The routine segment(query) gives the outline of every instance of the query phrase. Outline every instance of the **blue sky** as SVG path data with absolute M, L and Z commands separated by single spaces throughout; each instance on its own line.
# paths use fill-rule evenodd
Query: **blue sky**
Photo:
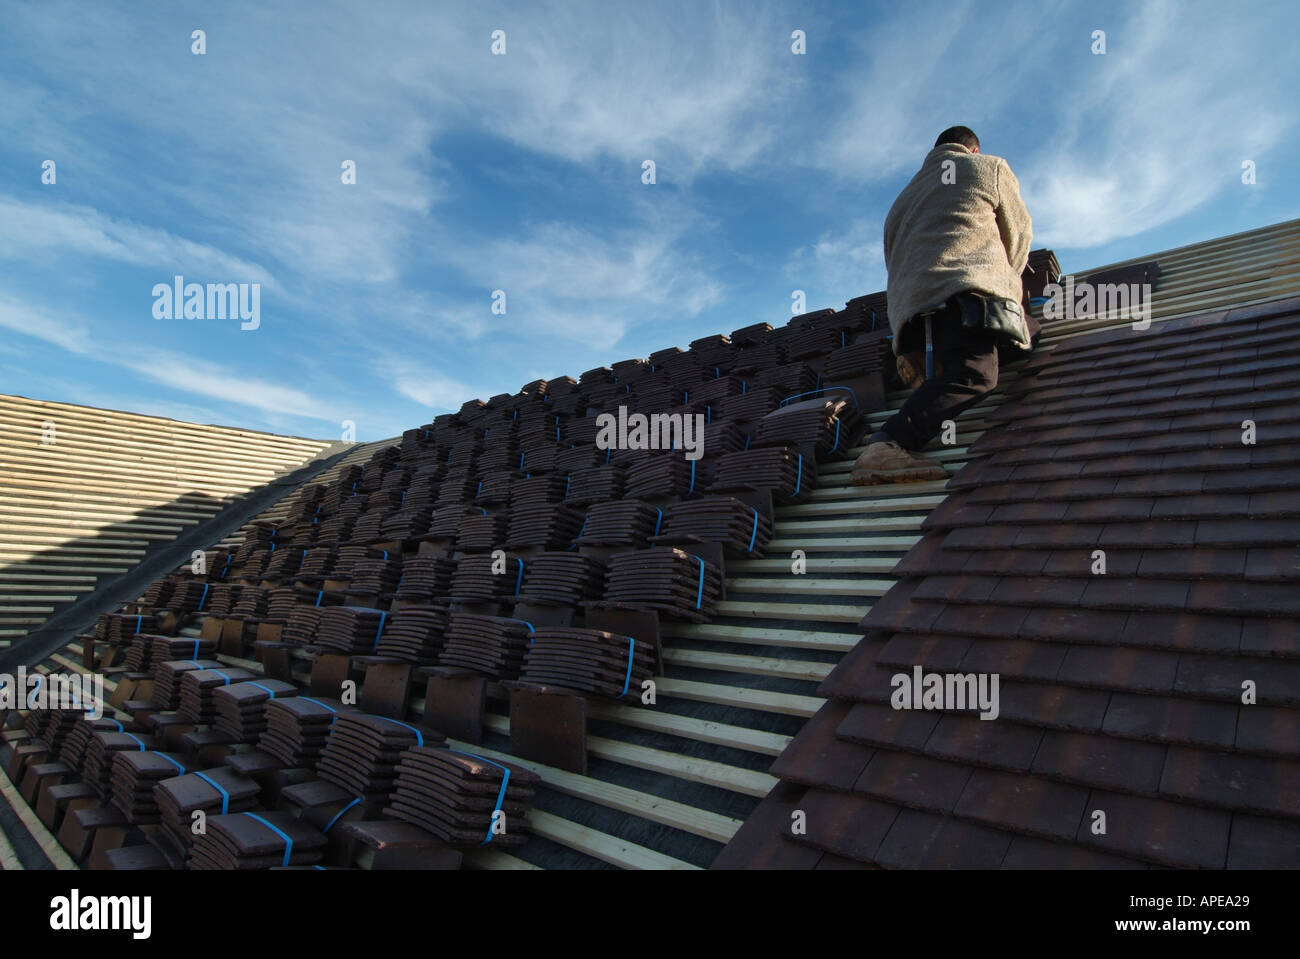
M 360 440 L 390 437 L 470 398 L 514 391 L 530 379 L 570 374 L 756 322 L 784 323 L 798 288 L 812 310 L 885 288 L 880 229 L 890 204 L 944 126 L 964 122 L 1017 172 L 1035 227 L 1034 247 L 1052 246 L 1065 269 L 1081 269 L 1300 216 L 1300 185 L 1294 155 L 1300 70 L 1290 49 L 1300 18 L 1294 3 L 927 3 L 331 3 L 3 3 L 0 72 L 0 392 L 335 439 L 350 419 Z M 154 319 L 152 288 L 180 274 L 190 283 L 260 283 L 260 328 L 244 331 L 236 319 Z M 792 54 L 792 30 L 805 31 L 807 54 Z M 492 55 L 492 31 L 505 31 L 506 54 Z M 1106 54 L 1091 53 L 1093 30 L 1105 30 Z M 492 291 L 506 292 L 506 315 L 492 313 Z M 1242 161 L 1256 163 L 1256 184 L 1241 183 Z M 642 161 L 655 161 L 656 183 L 642 184 Z M 56 183 L 42 184 L 43 161 L 55 160 Z M 356 163 L 356 184 L 340 182 L 345 160 Z M 193 54 L 193 30 L 205 31 L 206 54 Z

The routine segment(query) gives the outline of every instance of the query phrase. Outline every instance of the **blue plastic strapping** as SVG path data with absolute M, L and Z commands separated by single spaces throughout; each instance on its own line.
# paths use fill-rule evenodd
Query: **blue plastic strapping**
M 352 808 L 361 802 L 361 796 L 355 798 L 334 816 L 322 830 L 322 832 L 327 834 L 335 823 L 346 813 Z
M 751 539 L 747 551 L 752 552 L 755 544 L 759 515 L 757 509 L 753 508 L 754 515 L 753 528 L 751 534 Z
M 187 771 L 183 765 L 164 753 L 156 753 L 156 755 L 170 763 L 178 769 L 179 769 L 181 775 L 185 775 Z
M 202 779 L 218 791 L 222 797 L 222 803 L 221 814 L 224 815 L 229 813 L 230 796 L 227 790 L 205 773 L 201 771 L 195 771 L 195 775 Z
M 517 558 L 518 568 L 519 566 L 517 577 L 516 586 L 514 594 L 517 596 L 519 594 L 522 583 L 525 565 L 521 558 Z
M 700 572 L 698 589 L 697 594 L 697 603 L 695 607 L 698 611 L 701 607 L 704 582 L 705 564 L 701 557 L 695 556 L 700 566 Z
M 123 730 L 123 734 L 126 735 L 139 744 L 139 751 L 147 751 L 147 748 L 143 742 L 135 735 Z
M 496 767 L 503 771 L 503 778 L 493 813 L 489 818 L 489 823 L 487 835 L 480 845 L 485 845 L 491 842 L 493 834 L 493 826 L 495 822 L 496 813 L 501 810 L 510 776 L 509 768 L 501 764 L 477 755 L 456 750 L 450 750 L 451 752 L 469 757 Z
M 247 684 L 255 686 L 267 692 L 270 698 L 271 699 L 275 699 L 276 695 L 275 691 L 259 683 L 251 681 Z
M 792 495 L 798 495 L 801 488 L 802 472 L 802 454 L 798 453 L 798 472 L 796 486 Z
M 244 812 L 243 814 L 257 821 L 272 831 L 284 840 L 285 844 L 285 850 L 282 862 L 282 866 L 286 868 L 290 865 L 293 843 L 291 837 L 280 829 L 263 818 L 251 812 Z
M 423 736 L 419 729 L 406 723 L 386 717 L 378 716 L 374 716 L 374 718 L 393 723 L 408 729 L 415 733 L 417 738 L 417 745 L 421 747 L 424 745 Z
M 635 645 L 635 641 L 634 637 L 629 637 L 629 648 L 627 666 L 625 677 L 625 681 L 623 689 L 620 695 L 626 695 L 628 691 L 632 669 Z

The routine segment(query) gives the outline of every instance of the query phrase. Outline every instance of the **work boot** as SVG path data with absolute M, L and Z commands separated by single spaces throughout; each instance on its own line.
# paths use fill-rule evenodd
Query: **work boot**
M 870 442 L 851 470 L 851 483 L 858 485 L 871 485 L 895 482 L 921 482 L 948 479 L 948 473 L 938 464 L 914 455 L 893 441 Z

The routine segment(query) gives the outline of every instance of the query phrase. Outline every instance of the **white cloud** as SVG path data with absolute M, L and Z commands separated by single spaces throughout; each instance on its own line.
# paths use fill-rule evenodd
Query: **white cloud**
M 789 257 L 784 271 L 795 288 L 804 290 L 809 311 L 829 307 L 840 309 L 848 299 L 885 289 L 886 283 L 881 221 L 869 218 L 851 220 L 845 228 L 823 233 L 814 243 L 796 249 Z

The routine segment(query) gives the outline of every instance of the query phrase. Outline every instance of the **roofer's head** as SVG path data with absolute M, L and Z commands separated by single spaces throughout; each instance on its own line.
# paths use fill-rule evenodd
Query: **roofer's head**
M 963 145 L 975 153 L 979 153 L 979 139 L 971 129 L 965 126 L 954 126 L 947 129 L 940 134 L 935 143 L 936 148 L 947 143 L 953 143 Z

